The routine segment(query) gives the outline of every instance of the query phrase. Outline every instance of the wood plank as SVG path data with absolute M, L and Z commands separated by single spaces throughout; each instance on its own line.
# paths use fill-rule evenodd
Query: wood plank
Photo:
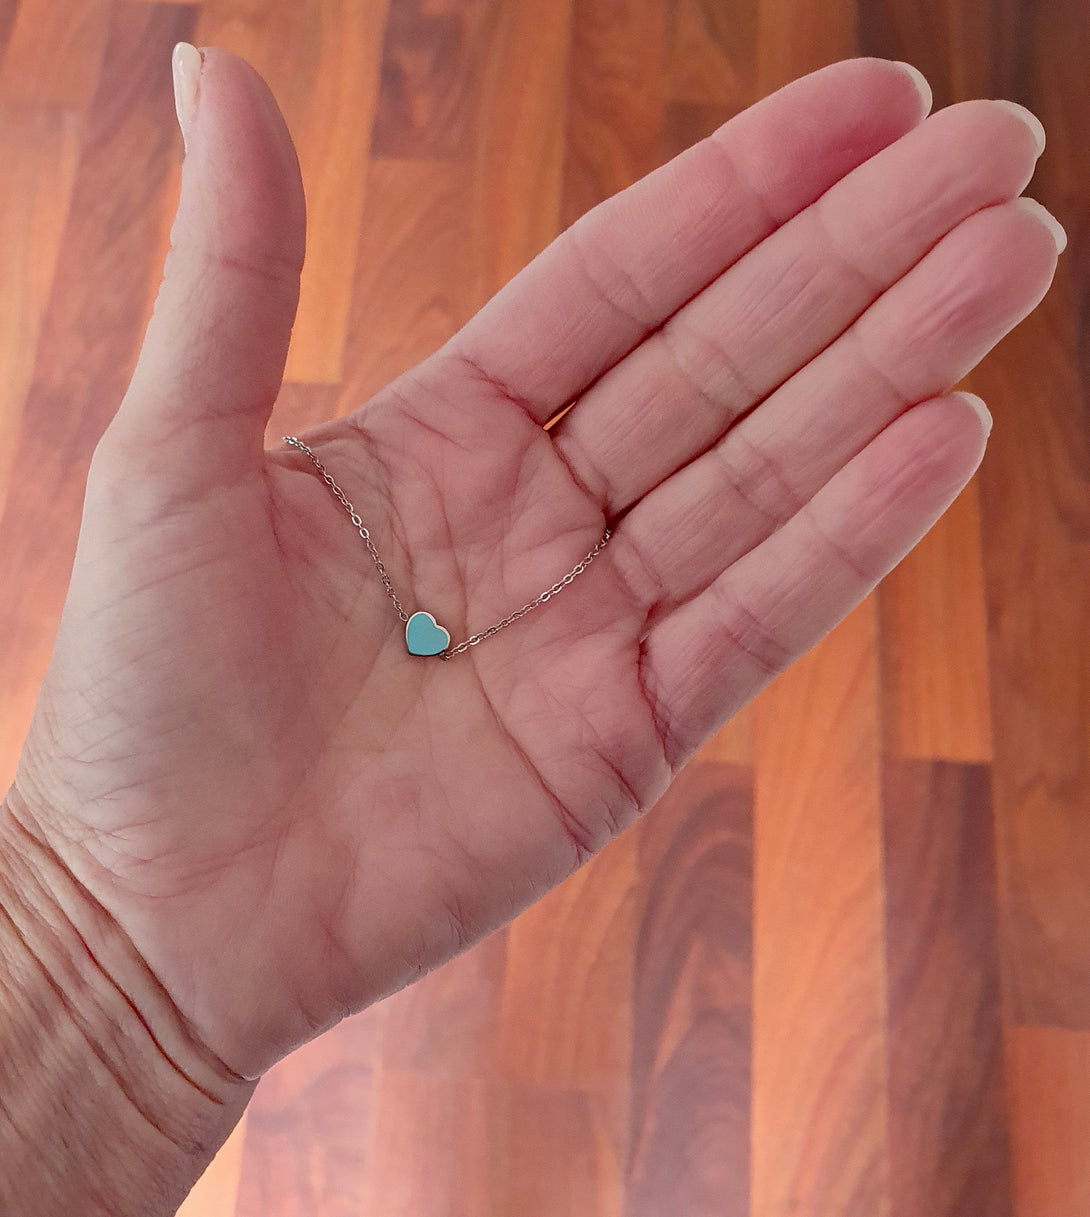
M 496 1069 L 500 1079 L 520 1086 L 559 1090 L 608 1090 L 629 1077 L 631 1049 L 631 998 L 636 909 L 637 840 L 634 832 L 625 833 L 543 899 L 523 913 L 509 926 L 506 969 L 496 1035 Z
M 103 85 L 92 102 L 83 131 L 83 144 L 46 308 L 42 314 L 35 361 L 10 468 L 33 470 L 33 476 L 11 478 L 0 528 L 0 565 L 5 573 L 0 600 L 0 629 L 8 643 L 0 652 L 0 686 L 13 701 L 14 713 L 3 715 L 0 755 L 9 766 L 27 730 L 33 693 L 45 673 L 69 579 L 81 517 L 84 485 L 91 454 L 121 399 L 135 363 L 147 319 L 145 304 L 162 269 L 152 264 L 152 251 L 161 248 L 163 224 L 169 225 L 163 191 L 174 153 L 175 131 L 147 122 L 148 112 L 171 113 L 169 64 L 172 45 L 188 32 L 186 11 L 120 5 L 103 61 Z
M 1090 510 L 1085 489 L 1090 476 L 1090 438 L 1087 433 L 1087 349 L 1074 322 L 1086 277 L 1084 224 L 1090 193 L 1080 150 L 1090 137 L 1090 108 L 1071 99 L 1082 96 L 1090 14 L 1084 7 L 1026 6 L 1015 19 L 993 21 L 987 7 L 951 7 L 934 0 L 908 13 L 896 4 L 874 0 L 859 12 L 862 49 L 912 60 L 931 78 L 937 106 L 974 96 L 1008 97 L 1026 104 L 1044 121 L 1049 143 L 1026 193 L 1040 199 L 1067 227 L 1072 239 L 1047 300 L 972 373 L 972 388 L 986 398 L 997 422 L 978 479 L 988 612 L 994 746 L 993 793 L 998 868 L 1005 1016 L 1008 1023 L 1055 1023 L 1055 1027 L 1012 1026 L 1007 1033 L 1013 1154 L 1013 1211 L 1020 1217 L 1044 1217 L 1090 1210 L 1090 1186 L 1085 1145 L 1090 1115 L 1080 1097 L 1088 1092 L 1085 1030 L 1090 1026 L 1090 970 L 1086 949 L 1090 899 L 1085 879 L 1090 863 L 1090 832 L 1085 814 L 1090 773 L 1090 644 L 1084 624 L 1090 615 Z
M 1016 84 L 1020 66 L 1025 64 L 1028 41 L 1022 15 L 1004 0 L 996 4 L 966 4 L 942 0 L 919 0 L 910 4 L 902 0 L 869 0 L 859 7 L 857 27 L 859 53 L 905 60 L 919 68 L 929 80 L 934 94 L 934 110 L 971 97 L 1008 97 L 1021 101 Z
M 1072 1217 L 1090 1212 L 1090 1157 L 1087 1153 L 1087 1131 L 1090 1127 L 1090 1033 L 1045 1027 L 1016 1027 L 1008 1030 L 1007 1045 L 1014 1167 L 1014 1211 L 1018 1217 Z
M 382 1037 L 388 1011 L 382 1002 L 348 1019 L 279 1062 L 263 1076 L 248 1107 L 235 1217 L 314 1217 L 318 1214 L 360 1213 L 368 1189 Z
M 713 133 L 717 128 L 725 123 L 738 111 L 725 105 L 671 101 L 666 104 L 664 115 L 664 159 L 672 159 L 700 140 Z
M 856 6 L 843 3 L 819 5 L 801 5 L 789 0 L 764 0 L 760 6 L 756 46 L 756 83 L 759 96 L 763 96 L 816 69 L 856 54 Z
M 665 160 L 663 130 L 666 95 L 666 13 L 662 0 L 572 0 L 572 42 L 562 218 L 564 228 L 594 206 L 657 167 Z
M 532 4 L 513 4 L 503 0 L 492 0 L 488 21 L 482 33 L 487 42 L 479 58 L 482 75 L 474 140 L 473 245 L 476 261 L 474 308 L 479 308 L 560 232 L 567 84 L 570 70 L 571 0 L 537 0 Z
M 639 837 L 639 924 L 636 945 L 633 1008 L 632 1090 L 625 1217 L 656 1217 L 671 1213 L 708 1217 L 749 1212 L 753 928 L 752 917 L 753 816 L 750 771 L 721 763 L 693 762 L 633 831 Z
M 941 758 L 969 762 L 987 761 L 993 754 L 987 645 L 987 615 L 980 537 L 979 492 L 975 477 L 929 534 L 883 581 L 878 594 L 881 628 L 884 752 L 895 757 Z
M 19 6 L 19 0 L 0 0 L 0 54 L 1 56 L 9 41 Z
M 337 388 L 337 413 L 350 412 L 403 372 L 427 357 L 462 325 L 473 312 L 475 267 L 471 205 L 473 185 L 472 166 L 452 162 L 373 160 L 367 173 L 367 205 L 363 214 L 353 289 L 353 305 L 347 326 L 347 360 Z
M 1090 37 L 1090 12 L 1081 6 L 1064 13 L 1039 4 L 1026 11 L 1018 68 L 1002 81 L 999 93 L 1030 103 L 1046 126 L 1048 145 L 1028 190 L 1058 215 L 1072 236 L 1051 290 L 1041 307 L 1010 336 L 975 376 L 979 391 L 995 403 L 992 461 L 982 469 L 986 571 L 989 583 L 996 743 L 995 794 L 1001 869 L 1009 1021 L 1090 1030 L 1090 958 L 1086 948 L 1090 909 L 1090 794 L 1090 559 L 1090 412 L 1090 357 L 1080 316 L 1087 283 L 1087 234 L 1084 218 L 1090 211 L 1090 192 L 1080 140 L 1090 138 L 1090 107 L 1078 103 Z M 1085 1168 L 1084 1153 L 1061 1172 L 1074 1180 Z
M 316 1076 L 296 1101 L 278 1110 L 254 1100 L 248 1115 L 243 1161 L 236 1205 L 237 1217 L 265 1217 L 274 1212 L 280 1217 L 313 1217 L 315 1213 L 358 1212 L 368 1183 L 369 1157 L 367 1150 L 375 1075 L 361 1066 L 345 1064 L 341 1069 Z
M 375 157 L 411 160 L 467 160 L 472 146 L 477 112 L 482 55 L 488 43 L 481 35 L 482 23 L 489 14 L 487 0 L 392 0 L 386 30 L 379 99 L 375 116 L 372 152 Z
M 0 62 L 0 101 L 59 108 L 86 114 L 96 94 L 108 42 L 126 36 L 118 27 L 133 11 L 126 2 L 112 5 L 109 0 L 68 0 L 61 6 L 50 0 L 19 0 Z M 110 66 L 116 71 L 119 66 L 114 59 Z
M 1083 406 L 1070 353 L 1074 348 L 1063 262 L 1059 281 L 1039 309 L 1005 340 L 1001 352 L 976 370 L 974 381 L 994 408 L 996 437 L 981 473 L 984 516 L 989 525 L 984 536 L 985 569 L 990 592 L 990 633 L 996 749 L 994 792 L 1000 869 L 1007 1022 L 1090 1029 L 1090 963 L 1086 928 L 1090 923 L 1090 819 L 1087 815 L 1090 768 L 1090 640 L 1085 624 L 1090 620 L 1090 454 Z
M 473 88 L 480 107 L 469 130 L 465 160 L 421 161 L 377 158 L 371 162 L 349 328 L 350 357 L 340 384 L 338 413 L 348 412 L 445 342 L 495 290 L 555 236 L 558 224 L 562 108 L 558 106 L 566 52 L 568 0 L 550 0 L 533 11 L 493 1 L 485 16 L 471 25 L 478 46 L 465 50 L 464 72 L 477 65 L 480 77 Z
M 603 1094 L 521 1087 L 512 1084 L 501 1087 L 490 1095 L 489 1143 L 492 1153 L 491 1205 L 480 1217 L 491 1217 L 495 1214 L 546 1214 L 551 1217 L 622 1217 L 623 1161 L 618 1158 L 613 1135 L 619 1105 Z
M 987 767 L 892 759 L 885 766 L 883 784 L 883 832 L 886 891 L 886 942 L 889 982 L 889 1136 L 893 1217 L 1011 1217 L 1010 1160 L 1005 1093 L 994 848 Z
M 690 764 L 700 761 L 714 761 L 736 765 L 751 765 L 753 761 L 754 707 L 752 702 L 746 705 L 716 732 L 694 755 Z
M 757 698 L 755 744 L 755 927 L 752 1217 L 869 1217 L 887 1212 L 885 986 L 882 910 L 876 607 L 872 595 L 821 643 Z
M 443 1074 L 384 1069 L 377 1079 L 373 1132 L 366 1172 L 358 1201 L 326 1202 L 320 1212 L 351 1217 L 491 1217 L 494 1189 L 493 1123 L 497 1109 L 495 1090 L 478 1078 L 452 1078 Z M 528 1173 L 542 1169 L 540 1161 L 530 1165 Z
M 8 493 L 24 401 L 31 383 L 41 327 L 64 238 L 83 134 L 83 121 L 78 114 L 0 102 L 0 162 L 5 168 L 0 180 L 0 264 L 4 272 L 0 284 L 0 365 L 4 373 L 0 381 L 0 518 Z
M 727 4 L 714 0 L 669 0 L 666 61 L 667 95 L 672 102 L 725 108 L 735 113 L 755 101 L 754 63 L 759 5 L 732 0 Z

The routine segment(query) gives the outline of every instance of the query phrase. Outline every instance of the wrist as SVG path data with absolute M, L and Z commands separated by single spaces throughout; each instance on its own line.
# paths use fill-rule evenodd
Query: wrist
M 118 923 L 73 876 L 35 828 L 33 820 L 13 789 L 0 804 L 0 1211 L 8 1217 L 64 1212 L 149 1217 L 173 1213 L 243 1113 L 256 1084 L 239 1078 L 201 1044 Z

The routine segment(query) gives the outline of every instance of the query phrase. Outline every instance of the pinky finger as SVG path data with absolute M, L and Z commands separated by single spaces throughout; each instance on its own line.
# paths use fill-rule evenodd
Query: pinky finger
M 722 572 L 711 585 L 654 626 L 644 642 L 643 683 L 661 733 L 666 758 L 674 772 L 735 712 L 831 631 L 923 537 L 957 497 L 981 462 L 990 421 L 979 400 L 968 394 L 951 393 L 918 405 L 899 416 L 838 472 L 789 522 Z

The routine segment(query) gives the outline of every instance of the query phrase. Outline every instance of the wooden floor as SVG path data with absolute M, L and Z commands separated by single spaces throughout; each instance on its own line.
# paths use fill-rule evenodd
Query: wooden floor
M 440 343 L 567 223 L 773 89 L 822 64 L 862 52 L 912 61 L 930 77 L 937 107 L 977 95 L 1027 103 L 1045 122 L 1050 143 L 1029 191 L 1057 214 L 1072 238 L 1049 297 L 965 383 L 989 402 L 996 424 L 981 471 L 938 527 L 841 627 L 734 719 L 688 768 L 653 813 L 513 925 L 405 992 L 352 1019 L 275 1067 L 182 1213 L 194 1217 L 1085 1217 L 1090 1207 L 1090 193 L 1089 7 L 1066 0 L 821 0 L 210 0 L 196 4 L 100 0 L 0 0 L 0 789 L 7 788 L 50 651 L 74 553 L 88 458 L 127 386 L 158 284 L 177 196 L 181 150 L 171 95 L 170 50 L 179 39 L 225 47 L 249 59 L 272 85 L 299 149 L 311 221 L 300 315 L 268 442 L 350 408 Z

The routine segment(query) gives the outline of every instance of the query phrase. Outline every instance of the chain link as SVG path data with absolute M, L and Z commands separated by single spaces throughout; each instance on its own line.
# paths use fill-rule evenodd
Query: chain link
M 496 634 L 557 594 L 583 572 L 610 539 L 611 531 L 608 527 L 598 543 L 573 569 L 535 599 L 491 627 L 438 654 L 441 659 L 448 660 Z M 407 624 L 409 617 L 393 589 L 392 582 L 379 556 L 369 533 L 352 504 L 310 448 L 295 436 L 283 436 L 283 440 L 306 453 L 318 469 L 323 479 L 347 511 L 365 543 L 379 573 L 383 586 L 396 608 L 401 621 Z

